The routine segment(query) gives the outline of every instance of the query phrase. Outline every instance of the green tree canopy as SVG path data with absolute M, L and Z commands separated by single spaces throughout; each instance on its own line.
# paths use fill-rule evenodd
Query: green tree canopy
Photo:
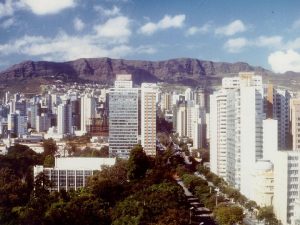
M 44 149 L 44 153 L 43 153 L 45 156 L 50 155 L 54 156 L 58 149 L 58 148 L 55 141 L 52 139 L 46 139 L 48 140 L 44 140 L 43 145 Z
M 243 213 L 243 209 L 237 206 L 228 206 L 221 204 L 219 206 L 215 208 L 214 213 L 216 220 L 217 221 L 219 225 L 234 225 L 234 224 L 242 222 L 244 217 Z
M 128 162 L 128 170 L 127 175 L 129 179 L 129 180 L 133 180 L 140 179 L 144 177 L 146 172 L 149 167 L 149 162 L 148 158 L 143 150 L 142 146 L 141 145 L 137 145 L 131 150 L 130 155 Z

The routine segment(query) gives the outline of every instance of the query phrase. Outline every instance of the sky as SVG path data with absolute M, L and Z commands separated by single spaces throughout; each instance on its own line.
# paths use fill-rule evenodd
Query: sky
M 254 66 L 260 66 L 278 73 L 289 71 L 300 72 L 300 0 L 171 0 L 0 0 L 0 71 L 14 64 L 27 60 L 68 61 L 83 58 L 106 57 L 154 61 L 185 57 L 206 60 L 228 62 L 246 62 Z

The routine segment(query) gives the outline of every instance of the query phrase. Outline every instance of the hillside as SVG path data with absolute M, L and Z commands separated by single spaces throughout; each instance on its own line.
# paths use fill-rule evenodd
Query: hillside
M 65 82 L 95 82 L 105 84 L 112 84 L 115 78 L 115 74 L 122 73 L 131 73 L 136 84 L 143 82 L 157 82 L 176 83 L 194 86 L 204 86 L 209 87 L 220 84 L 221 78 L 225 76 L 231 76 L 241 71 L 254 71 L 262 75 L 266 81 L 270 81 L 277 85 L 298 88 L 299 82 L 299 74 L 290 72 L 283 75 L 276 75 L 266 69 L 259 67 L 255 67 L 243 62 L 232 63 L 207 61 L 188 58 L 173 59 L 162 61 L 149 61 L 129 60 L 105 58 L 91 58 L 81 59 L 65 62 L 27 61 L 14 65 L 0 73 L 1 90 L 12 89 L 20 89 L 34 92 L 39 85 L 52 83 L 59 79 Z

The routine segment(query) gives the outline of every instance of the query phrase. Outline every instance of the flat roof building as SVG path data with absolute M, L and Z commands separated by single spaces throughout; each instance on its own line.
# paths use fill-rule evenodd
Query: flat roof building
M 100 171 L 102 166 L 112 166 L 116 163 L 116 158 L 108 158 L 86 157 L 66 157 L 62 158 L 55 158 L 55 166 L 52 168 L 45 168 L 44 166 L 38 165 L 34 166 L 34 177 L 35 177 L 42 172 L 46 175 L 52 184 L 50 191 L 71 190 L 76 190 L 86 186 L 87 180 L 89 176 L 93 175 L 95 171 Z

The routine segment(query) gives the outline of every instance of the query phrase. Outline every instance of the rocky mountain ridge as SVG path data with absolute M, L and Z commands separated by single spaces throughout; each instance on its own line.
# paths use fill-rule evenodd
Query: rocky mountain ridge
M 183 58 L 160 61 L 129 60 L 105 58 L 82 58 L 77 60 L 65 62 L 31 61 L 27 61 L 14 65 L 0 73 L 0 88 L 6 88 L 21 84 L 26 85 L 35 84 L 35 86 L 41 84 L 48 84 L 58 80 L 65 82 L 94 82 L 111 85 L 115 79 L 115 75 L 121 73 L 129 73 L 133 75 L 134 83 L 139 84 L 142 82 L 158 82 L 175 83 L 193 86 L 203 86 L 208 87 L 220 84 L 222 76 L 232 76 L 242 71 L 253 71 L 262 75 L 265 80 L 272 82 L 276 85 L 298 86 L 298 73 L 294 73 L 290 72 L 284 75 L 277 75 L 261 67 L 255 67 L 243 62 L 232 63 L 220 62 L 216 62 L 187 58 Z M 287 83 L 288 80 L 291 84 Z

